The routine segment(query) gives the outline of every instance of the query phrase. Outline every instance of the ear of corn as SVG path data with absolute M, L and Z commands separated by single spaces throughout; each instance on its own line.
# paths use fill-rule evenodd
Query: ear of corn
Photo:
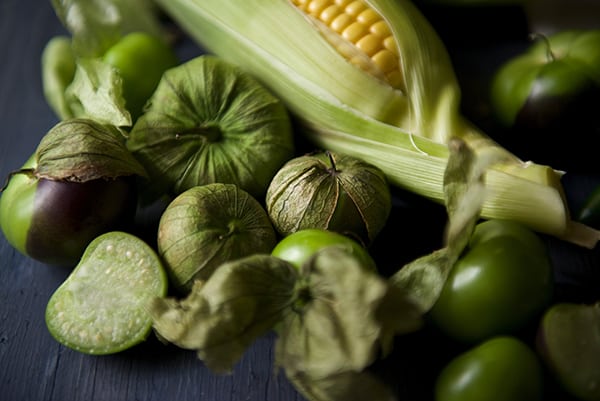
M 448 142 L 453 137 L 460 137 L 479 152 L 499 152 L 505 161 L 492 167 L 485 176 L 489 193 L 482 210 L 482 217 L 517 220 L 540 232 L 549 234 L 592 248 L 600 236 L 598 232 L 571 220 L 560 182 L 561 174 L 550 167 L 522 161 L 491 140 L 462 117 L 459 112 L 460 90 L 447 52 L 438 36 L 420 12 L 407 0 L 157 0 L 158 4 L 206 50 L 248 70 L 283 100 L 302 125 L 303 132 L 316 146 L 357 156 L 381 168 L 393 184 L 439 202 L 444 202 L 443 177 L 448 157 Z

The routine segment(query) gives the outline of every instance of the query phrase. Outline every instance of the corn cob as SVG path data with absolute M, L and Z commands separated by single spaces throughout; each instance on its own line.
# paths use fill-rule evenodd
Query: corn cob
M 571 220 L 560 181 L 561 173 L 548 166 L 523 161 L 494 142 L 459 114 L 460 90 L 444 45 L 426 20 L 409 0 L 157 0 L 158 4 L 206 50 L 244 68 L 258 78 L 285 102 L 302 126 L 302 131 L 316 146 L 357 156 L 382 168 L 391 183 L 438 202 L 444 202 L 443 177 L 448 155 L 448 142 L 453 137 L 461 138 L 479 152 L 499 152 L 506 161 L 493 166 L 486 174 L 486 184 L 490 191 L 482 211 L 482 217 L 513 219 L 541 232 L 592 248 L 600 237 L 599 232 Z M 385 49 L 385 57 L 375 57 Z M 377 37 L 368 35 L 379 32 Z
M 386 21 L 363 1 L 359 0 L 293 0 L 292 3 L 300 10 L 310 17 L 317 26 L 324 32 L 324 36 L 329 40 L 346 59 L 366 72 L 377 77 L 397 89 L 403 89 L 403 77 L 399 62 L 399 53 L 396 42 Z

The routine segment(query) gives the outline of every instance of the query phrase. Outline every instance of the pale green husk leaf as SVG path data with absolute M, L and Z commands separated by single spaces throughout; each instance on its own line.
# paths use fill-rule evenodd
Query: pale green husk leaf
M 318 147 L 356 156 L 381 168 L 392 184 L 439 202 L 444 202 L 443 177 L 448 157 L 448 142 L 453 137 L 461 138 L 477 151 L 491 146 L 506 153 L 507 159 L 490 167 L 486 173 L 486 182 L 492 194 L 486 198 L 482 208 L 482 217 L 516 220 L 538 231 L 551 234 L 585 246 L 594 246 L 600 235 L 597 231 L 579 225 L 570 219 L 560 181 L 561 173 L 549 167 L 522 161 L 493 142 L 460 115 L 460 92 L 450 59 L 441 40 L 417 8 L 409 0 L 367 0 L 368 4 L 381 14 L 389 24 L 398 44 L 405 85 L 404 91 L 397 90 L 349 63 L 337 51 L 318 27 L 287 0 L 158 0 L 158 4 L 205 49 L 249 71 L 282 98 L 303 128 L 303 133 Z

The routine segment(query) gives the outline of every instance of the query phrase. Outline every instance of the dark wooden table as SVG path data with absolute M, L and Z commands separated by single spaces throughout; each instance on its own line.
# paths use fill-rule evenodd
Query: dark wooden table
M 66 269 L 44 265 L 17 253 L 0 234 L 0 399 L 10 401 L 134 401 L 200 400 L 205 401 L 293 401 L 302 399 L 281 373 L 275 372 L 272 362 L 274 337 L 269 335 L 259 340 L 250 348 L 231 375 L 220 376 L 212 373 L 198 360 L 193 352 L 164 345 L 151 337 L 146 343 L 117 355 L 97 357 L 81 354 L 63 347 L 51 338 L 45 326 L 44 313 L 48 299 L 70 272 Z M 0 0 L 0 125 L 0 178 L 19 167 L 35 149 L 40 139 L 58 120 L 43 98 L 40 74 L 40 54 L 46 43 L 53 35 L 65 33 L 47 0 Z M 385 377 L 394 379 L 402 400 L 430 400 L 432 383 L 436 370 L 452 352 L 433 333 L 423 332 L 400 339 L 394 356 L 377 367 Z M 376 245 L 380 260 L 409 259 L 429 247 L 428 241 L 435 241 L 444 217 L 437 205 L 431 205 L 409 196 L 398 202 L 383 240 Z M 558 296 L 564 299 L 591 299 L 600 292 L 600 250 L 585 250 L 547 237 L 556 271 Z M 512 50 L 499 53 L 484 54 L 474 63 L 468 57 L 479 44 L 469 43 L 461 48 L 461 38 L 454 38 L 451 46 L 461 77 L 485 78 L 490 66 L 508 56 Z M 566 174 L 565 187 L 573 208 L 578 208 L 583 199 L 598 182 L 598 177 Z M 431 231 L 419 235 L 401 233 L 401 224 L 423 224 L 415 218 L 415 209 L 430 213 Z M 465 98 L 476 99 L 483 89 L 464 78 Z M 419 246 L 407 247 L 407 253 L 399 254 L 392 243 L 409 239 L 422 241 Z M 192 42 L 183 42 L 178 49 L 184 59 L 200 53 Z M 477 107 L 466 102 L 467 111 L 477 118 Z M 552 391 L 559 391 L 551 385 Z

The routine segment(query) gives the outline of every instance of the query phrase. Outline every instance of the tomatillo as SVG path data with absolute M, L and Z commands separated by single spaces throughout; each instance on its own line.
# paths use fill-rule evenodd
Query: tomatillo
M 285 237 L 279 241 L 270 253 L 274 256 L 287 261 L 296 267 L 299 268 L 310 259 L 320 250 L 333 246 L 343 247 L 352 255 L 365 267 L 374 271 L 376 270 L 376 264 L 366 248 L 357 241 L 343 234 L 323 229 L 304 229 L 295 232 Z
M 543 376 L 541 364 L 532 348 L 516 337 L 508 336 L 498 336 L 490 339 L 460 354 L 453 359 L 442 369 L 435 383 L 435 401 L 483 401 L 487 400 L 502 401 L 537 401 L 542 399 L 543 385 Z
M 600 302 L 593 304 L 584 304 L 564 302 L 552 305 L 545 313 L 540 322 L 536 344 L 537 350 L 551 373 L 565 389 L 579 400 L 586 401 L 600 401 Z
M 516 154 L 561 168 L 578 168 L 595 165 L 596 156 L 593 150 L 592 142 L 600 133 L 600 116 L 597 112 L 600 108 L 600 30 L 569 30 L 540 38 L 525 51 L 508 60 L 496 70 L 491 83 L 491 104 L 493 112 L 502 126 L 509 128 L 509 137 L 503 143 L 512 148 Z
M 125 99 L 127 108 L 130 112 L 134 121 L 142 113 L 144 105 L 154 92 L 163 74 L 166 70 L 179 64 L 178 59 L 173 50 L 163 39 L 144 32 L 132 32 L 123 37 L 105 52 L 103 60 L 118 70 L 123 82 L 123 95 Z
M 453 267 L 443 287 L 439 297 L 429 313 L 430 321 L 447 335 L 459 341 L 470 343 L 480 341 L 495 335 L 510 334 L 522 329 L 547 307 L 552 298 L 553 290 L 553 272 L 547 248 L 540 238 L 531 230 L 515 222 L 503 220 L 488 220 L 477 225 L 465 252 Z
M 145 175 L 144 170 L 127 151 L 122 138 L 110 127 L 85 119 L 59 121 L 42 139 L 36 151 L 20 169 L 11 174 L 10 179 L 0 198 L 0 228 L 9 243 L 20 252 L 42 262 L 55 265 L 74 266 L 79 260 L 88 244 L 97 236 L 110 230 L 127 228 L 133 220 L 137 205 L 137 193 L 135 177 Z

